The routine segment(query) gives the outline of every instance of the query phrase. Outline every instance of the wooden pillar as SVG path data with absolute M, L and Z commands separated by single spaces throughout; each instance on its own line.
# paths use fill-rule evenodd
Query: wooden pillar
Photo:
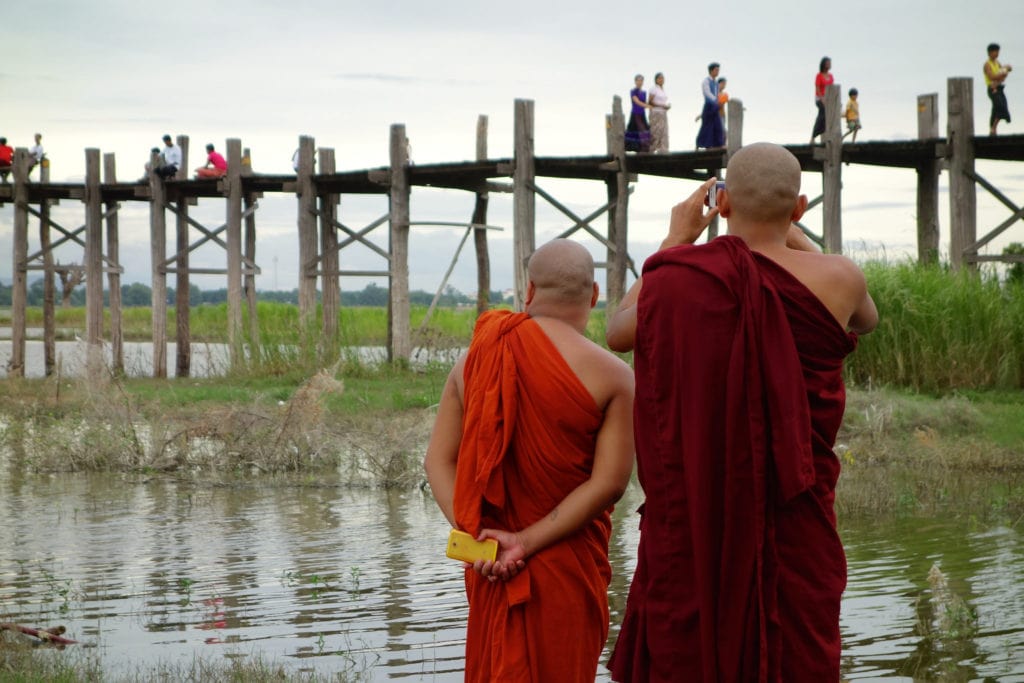
M 56 352 L 55 337 L 56 333 L 55 314 L 55 305 L 56 293 L 54 263 L 53 254 L 51 250 L 50 227 L 49 221 L 50 213 L 50 199 L 41 199 L 39 210 L 40 217 L 39 232 L 44 269 L 43 276 L 44 359 L 45 374 L 49 377 L 54 373 L 56 366 Z M 50 176 L 49 161 L 45 158 L 40 164 L 40 184 L 50 183 Z
M 731 98 L 727 104 L 727 157 L 730 158 L 743 146 L 743 104 L 741 99 L 737 98 Z
M 158 154 L 151 154 L 149 177 L 150 187 L 151 294 L 153 357 L 153 377 L 158 378 L 167 378 L 167 308 L 166 269 L 163 264 L 166 257 L 166 219 L 165 214 L 166 188 L 164 182 L 154 171 L 158 160 Z
M 478 227 L 473 230 L 477 269 L 477 316 L 488 310 L 490 289 L 490 273 L 487 229 Z M 476 130 L 476 160 L 482 161 L 487 159 L 488 116 L 484 115 L 479 115 Z M 486 224 L 489 199 L 489 194 L 485 187 L 476 191 L 472 222 L 476 225 L 481 226 Z
M 121 278 L 119 252 L 119 219 L 116 211 L 117 201 L 107 201 L 105 207 L 108 213 L 106 220 L 107 242 L 107 254 L 110 266 L 108 273 L 109 306 L 111 323 L 110 337 L 113 373 L 120 375 L 124 373 L 123 332 L 123 312 L 121 292 Z M 109 184 L 117 183 L 115 155 L 111 153 L 103 154 L 104 169 L 103 173 L 105 182 Z
M 950 78 L 947 82 L 948 95 L 947 112 L 949 168 L 950 232 L 950 263 L 956 269 L 965 264 L 965 248 L 976 241 L 976 189 L 973 179 L 966 174 L 974 174 L 975 162 L 973 143 L 974 129 L 972 89 L 974 81 L 970 78 Z
M 179 200 L 177 204 L 176 225 L 175 295 L 176 349 L 176 362 L 175 377 L 190 377 L 191 355 L 190 313 L 191 308 L 190 293 L 190 275 L 188 201 Z M 189 167 L 189 137 L 184 135 L 179 135 L 176 139 L 182 154 L 182 160 L 175 177 L 179 179 L 186 179 Z
M 608 309 L 613 310 L 624 295 L 627 263 L 627 223 L 629 191 L 624 138 L 625 132 L 625 123 L 621 97 L 614 96 L 611 114 L 608 118 L 607 133 L 607 152 L 616 160 L 618 167 L 616 173 L 606 181 L 607 197 L 610 204 L 615 202 L 608 214 L 608 241 L 611 246 L 607 250 L 606 283 L 606 297 Z
M 527 271 L 527 262 L 535 247 L 535 194 L 533 188 L 535 176 L 534 147 L 534 104 L 533 100 L 517 99 L 514 106 L 514 155 L 513 188 L 514 213 L 513 220 L 513 268 L 515 293 L 514 304 L 515 310 L 522 310 L 524 305 L 528 278 Z
M 100 149 L 90 148 L 85 150 L 86 160 L 85 191 L 84 196 L 86 208 L 85 257 L 87 375 L 91 379 L 98 378 L 103 366 L 102 338 L 103 316 L 103 236 Z
M 242 332 L 242 222 L 241 141 L 236 138 L 231 138 L 226 141 L 227 163 L 227 173 L 225 177 L 227 205 L 226 218 L 228 333 L 231 368 L 239 368 L 244 360 Z
M 259 347 L 259 329 L 255 278 L 256 248 L 256 225 L 254 208 L 256 204 L 257 194 L 253 192 L 244 192 L 243 201 L 245 219 L 244 252 L 247 262 L 253 265 L 245 267 L 244 282 L 244 288 L 249 319 L 249 343 L 251 348 L 255 350 Z M 243 148 L 241 175 L 243 178 L 252 175 L 251 155 L 249 148 Z
M 407 173 L 408 151 L 406 132 L 404 124 L 392 124 L 390 135 L 390 250 L 389 302 L 388 315 L 388 361 L 409 360 L 411 353 L 408 254 L 410 211 L 410 188 Z
M 841 200 L 842 136 L 841 126 L 840 85 L 834 84 L 827 87 L 825 95 L 826 129 L 822 137 L 824 144 L 824 152 L 822 176 L 823 190 L 823 235 L 825 251 L 834 254 L 842 254 Z
M 314 211 L 316 207 L 316 198 L 313 186 L 314 155 L 315 143 L 314 138 L 302 135 L 299 140 L 299 168 L 297 173 L 299 253 L 299 270 L 298 295 L 300 326 L 307 331 L 315 321 L 316 303 L 316 275 L 310 275 L 311 266 L 315 260 L 317 248 L 317 231 Z
M 917 231 L 918 261 L 922 264 L 938 264 L 939 237 L 938 192 L 939 164 L 937 159 L 933 156 L 919 163 L 917 170 Z M 939 135 L 939 127 L 937 93 L 918 96 L 918 140 L 938 139 Z
M 332 359 L 338 354 L 338 320 L 340 308 L 339 267 L 338 238 L 336 225 L 340 195 L 336 194 L 324 194 L 319 197 L 320 211 L 322 319 L 322 343 L 325 357 Z M 322 174 L 334 174 L 336 169 L 335 153 L 333 149 L 320 148 L 319 153 L 319 161 Z
M 8 377 L 25 377 L 27 284 L 28 230 L 28 200 L 27 175 L 28 153 L 26 148 L 17 148 L 14 155 L 12 172 L 14 184 L 14 216 L 12 257 L 12 302 L 11 311 L 12 333 L 12 347 L 7 366 Z

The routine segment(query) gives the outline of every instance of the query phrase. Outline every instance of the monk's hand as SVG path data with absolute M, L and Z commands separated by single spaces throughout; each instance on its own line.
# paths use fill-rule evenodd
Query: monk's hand
M 709 190 L 717 182 L 717 178 L 712 177 L 706 181 L 690 196 L 672 208 L 668 235 L 661 244 L 661 250 L 683 244 L 693 244 L 712 221 L 719 213 L 717 206 L 704 213 L 705 199 Z
M 488 529 L 482 529 L 476 540 L 482 540 L 489 538 L 497 540 L 499 548 L 496 560 L 492 562 L 477 561 L 474 565 L 474 569 L 491 581 L 501 580 L 506 581 L 515 577 L 525 566 L 525 562 L 528 552 L 519 533 L 504 530 Z M 479 563 L 480 568 L 476 569 Z

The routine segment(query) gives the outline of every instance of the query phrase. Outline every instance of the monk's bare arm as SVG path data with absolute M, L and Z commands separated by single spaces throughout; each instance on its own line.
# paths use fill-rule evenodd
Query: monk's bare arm
M 717 207 L 704 212 L 704 200 L 709 189 L 717 182 L 717 178 L 710 178 L 686 199 L 672 207 L 668 234 L 661 244 L 658 251 L 684 244 L 693 244 L 718 214 Z M 611 350 L 625 352 L 633 349 L 635 342 L 637 315 L 636 304 L 643 284 L 640 276 L 623 298 L 616 310 L 608 320 L 606 330 L 606 343 Z
M 463 407 L 460 389 L 460 380 L 464 366 L 464 356 L 451 371 L 444 387 L 433 429 L 424 460 L 424 466 L 435 500 L 452 527 L 456 527 L 453 505 L 457 460 L 462 434 Z
M 608 318 L 606 330 L 606 345 L 614 351 L 621 352 L 630 351 L 634 348 L 637 317 L 636 305 L 642 285 L 642 276 L 633 285 L 620 302 L 617 308 Z
M 854 265 L 856 271 L 851 289 L 853 298 L 856 303 L 847 325 L 850 330 L 860 335 L 867 334 L 875 329 L 879 320 L 879 315 L 875 304 L 867 288 L 866 280 L 861 270 Z
M 482 535 L 496 538 L 503 547 L 518 543 L 518 551 L 511 554 L 512 559 L 524 559 L 574 532 L 617 501 L 628 486 L 634 462 L 633 421 L 632 411 L 633 397 L 633 372 L 623 363 L 617 361 L 613 370 L 616 374 L 616 389 L 605 410 L 605 416 L 597 437 L 594 461 L 590 478 L 572 491 L 545 517 L 517 533 L 485 530 Z

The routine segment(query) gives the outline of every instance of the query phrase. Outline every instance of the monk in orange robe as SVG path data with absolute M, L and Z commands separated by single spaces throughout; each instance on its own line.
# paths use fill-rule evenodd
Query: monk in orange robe
M 634 459 L 632 424 L 633 375 L 627 364 L 583 336 L 598 294 L 590 253 L 574 241 L 556 240 L 540 247 L 529 259 L 525 312 L 491 311 L 479 317 L 468 353 L 456 363 L 445 386 L 424 464 L 434 496 L 451 525 L 481 539 L 494 537 L 499 543 L 498 559 L 465 566 L 465 583 L 469 605 L 465 681 L 592 683 L 608 631 L 608 608 L 610 511 L 628 484 Z
M 878 316 L 859 267 L 843 256 L 820 254 L 793 223 L 801 217 L 808 199 L 799 194 L 800 164 L 786 149 L 761 142 L 739 150 L 729 161 L 725 190 L 718 190 L 718 209 L 704 213 L 702 198 L 716 179 L 673 209 L 669 235 L 611 319 L 606 339 L 613 350 L 633 349 L 636 377 L 635 426 L 639 478 L 645 492 L 638 559 L 620 634 L 609 665 L 615 682 L 834 683 L 840 678 L 839 610 L 847 568 L 832 506 L 840 465 L 832 449 L 844 410 L 842 359 L 855 348 L 857 334 L 873 330 Z M 728 235 L 695 247 L 693 243 L 718 211 L 728 220 Z

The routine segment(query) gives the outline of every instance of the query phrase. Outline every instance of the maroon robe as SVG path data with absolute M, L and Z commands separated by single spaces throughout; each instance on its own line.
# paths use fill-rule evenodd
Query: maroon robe
M 715 683 L 756 681 L 817 682 L 839 681 L 839 607 L 846 580 L 846 558 L 835 528 L 834 491 L 840 467 L 832 448 L 845 406 L 841 360 L 855 348 L 856 336 L 846 332 L 816 296 L 786 270 L 750 249 L 737 237 L 721 237 L 706 245 L 669 249 L 647 259 L 638 307 L 634 360 L 636 377 L 635 428 L 639 478 L 647 496 L 641 514 L 638 561 L 619 638 L 609 665 L 616 682 L 677 681 Z

